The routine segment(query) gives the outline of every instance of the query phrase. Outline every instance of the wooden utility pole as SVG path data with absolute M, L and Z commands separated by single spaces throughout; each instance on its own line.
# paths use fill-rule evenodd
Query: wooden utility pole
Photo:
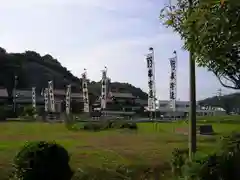
M 196 81 L 195 64 L 195 60 L 193 57 L 193 53 L 191 52 L 189 52 L 189 57 L 190 79 L 189 83 L 190 91 L 190 100 L 189 119 L 189 157 L 191 161 L 194 154 L 196 151 Z M 192 11 L 192 6 L 193 4 L 192 0 L 188 0 L 189 4 L 189 16 L 191 15 Z M 193 29 L 195 27 L 191 27 L 193 31 Z
M 16 98 L 17 94 L 16 94 L 17 80 L 18 76 L 15 75 L 14 78 L 14 83 L 13 96 L 13 109 L 15 114 L 16 112 L 16 100 L 17 96 Z

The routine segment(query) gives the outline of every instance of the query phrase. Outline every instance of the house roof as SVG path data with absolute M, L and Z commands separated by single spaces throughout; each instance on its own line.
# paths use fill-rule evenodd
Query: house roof
M 55 95 L 60 95 L 65 96 L 66 94 L 66 90 L 59 89 L 55 89 L 54 92 Z M 80 93 L 71 93 L 71 97 L 74 98 L 82 98 L 83 97 L 82 93 L 78 92 Z
M 81 93 L 71 93 L 71 97 L 74 98 L 82 98 L 83 96 L 83 94 Z
M 20 98 L 21 97 L 30 97 L 28 98 L 32 97 L 32 90 L 22 90 L 16 89 L 16 96 Z M 12 94 L 14 97 L 14 90 Z
M 1 88 L 0 91 L 0 97 L 8 97 L 8 93 L 7 89 L 3 88 Z
M 61 89 L 54 89 L 53 92 L 54 90 L 54 95 L 65 95 L 66 93 L 66 91 Z
M 17 88 L 16 93 L 18 97 L 32 97 L 32 90 L 18 90 Z M 66 91 L 64 90 L 59 89 L 55 89 L 54 92 L 55 95 L 60 95 L 64 96 L 66 95 Z M 82 97 L 82 93 L 73 93 L 70 95 L 74 98 L 80 98 Z M 37 94 L 36 94 L 37 96 L 39 95 Z M 1 97 L 1 93 L 0 95 Z M 13 94 L 14 96 L 14 93 Z
M 143 105 L 147 105 L 148 104 L 148 100 L 138 99 L 137 98 L 135 102 L 140 104 Z
M 110 96 L 112 97 L 123 98 L 137 98 L 134 96 L 130 93 L 120 93 L 114 92 L 110 92 Z

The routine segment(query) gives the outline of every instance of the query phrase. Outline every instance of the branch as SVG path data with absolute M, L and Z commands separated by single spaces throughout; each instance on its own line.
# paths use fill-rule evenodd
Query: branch
M 227 85 L 223 83 L 220 76 L 217 76 L 218 79 L 220 83 L 223 87 L 232 89 L 237 90 L 239 90 L 240 88 L 232 86 Z

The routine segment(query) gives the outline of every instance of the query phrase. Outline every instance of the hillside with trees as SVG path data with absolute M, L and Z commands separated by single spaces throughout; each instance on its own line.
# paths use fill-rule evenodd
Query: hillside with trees
M 74 76 L 67 68 L 62 66 L 58 60 L 54 58 L 49 54 L 42 56 L 36 52 L 32 51 L 27 51 L 23 53 L 7 53 L 6 50 L 0 47 L 0 83 L 0 87 L 6 87 L 11 96 L 12 89 L 14 88 L 14 84 L 15 76 L 17 76 L 17 88 L 22 89 L 36 87 L 37 93 L 39 93 L 44 88 L 48 86 L 48 81 L 53 80 L 55 88 L 60 89 L 65 89 L 66 85 L 71 84 L 73 92 L 77 92 L 81 91 L 80 85 L 82 80 Z M 147 94 L 140 89 L 135 87 L 132 84 L 115 82 L 111 84 L 116 88 L 120 89 L 125 92 L 130 92 L 137 97 L 143 99 L 147 99 Z M 100 82 L 90 81 L 89 86 L 89 91 L 96 96 L 100 96 Z
M 227 112 L 228 113 L 232 112 L 239 113 L 240 113 L 240 93 L 232 93 L 234 94 L 230 94 L 222 96 L 216 96 L 199 101 L 199 104 L 205 106 L 216 106 L 224 108 Z

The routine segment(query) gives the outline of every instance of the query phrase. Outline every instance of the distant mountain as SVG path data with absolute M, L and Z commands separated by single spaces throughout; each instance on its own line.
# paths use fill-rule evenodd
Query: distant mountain
M 216 96 L 199 101 L 200 106 L 201 105 L 210 106 L 218 106 L 224 108 L 228 113 L 233 112 L 240 112 L 240 93 L 235 93 L 227 95 L 226 95 L 219 97 Z
M 67 84 L 72 84 L 72 92 L 77 92 L 81 91 L 80 85 L 82 80 L 76 77 L 69 71 L 59 63 L 57 59 L 55 59 L 49 54 L 42 56 L 36 52 L 32 51 L 27 51 L 23 53 L 7 53 L 6 50 L 0 47 L 0 87 L 2 86 L 7 88 L 10 95 L 14 86 L 14 80 L 17 75 L 17 88 L 27 88 L 36 87 L 38 92 L 40 92 L 42 88 L 48 87 L 48 81 L 53 80 L 55 88 L 61 89 L 65 88 Z M 138 97 L 142 99 L 147 99 L 147 94 L 139 88 L 137 88 L 130 84 L 126 83 L 114 82 L 110 85 L 125 92 L 129 92 Z M 89 91 L 95 95 L 99 97 L 101 91 L 100 86 L 100 82 L 90 81 L 89 86 Z

